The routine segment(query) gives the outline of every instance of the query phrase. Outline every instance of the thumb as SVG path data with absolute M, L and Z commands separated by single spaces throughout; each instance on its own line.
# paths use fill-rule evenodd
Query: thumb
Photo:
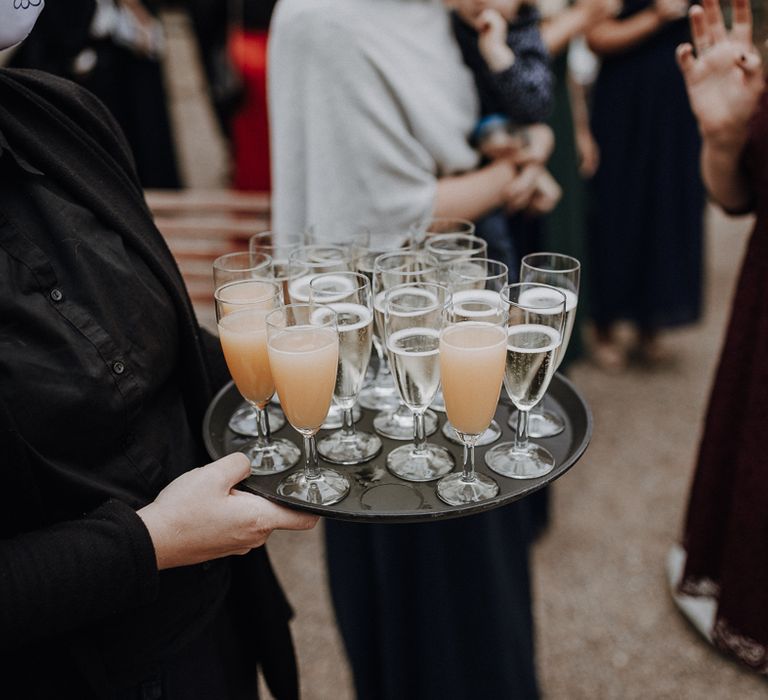
M 238 483 L 250 475 L 250 461 L 243 453 L 235 452 L 205 466 L 204 469 L 216 472 L 216 477 L 220 480 L 223 488 L 228 491 Z

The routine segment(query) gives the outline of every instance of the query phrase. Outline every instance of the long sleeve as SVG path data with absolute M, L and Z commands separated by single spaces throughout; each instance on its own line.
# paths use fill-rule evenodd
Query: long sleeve
M 0 649 L 14 648 L 37 639 L 85 627 L 91 623 L 149 602 L 157 596 L 158 577 L 153 546 L 149 534 L 135 511 L 118 501 L 111 501 L 77 520 L 62 523 L 0 541 Z M 5 432 L 0 439 L 4 455 L 12 455 L 8 443 L 14 440 L 11 434 Z M 8 463 L 3 468 L 22 468 L 20 464 Z
M 445 43 L 448 38 L 448 19 L 440 7 L 422 3 L 395 3 L 401 16 L 386 17 L 389 3 L 369 3 L 364 14 L 351 3 L 338 10 L 351 13 L 346 22 L 336 21 L 321 3 L 296 2 L 278 6 L 270 39 L 269 76 L 274 178 L 274 217 L 276 231 L 300 230 L 309 223 L 322 223 L 323 219 L 350 220 L 399 228 L 431 215 L 439 176 L 473 168 L 478 160 L 465 139 L 476 116 L 474 101 L 456 47 Z M 408 24 L 409 18 L 431 22 L 418 28 L 425 34 L 418 42 L 388 31 L 387 21 Z M 412 80 L 413 60 L 420 60 L 427 75 L 434 75 L 434 83 Z M 419 47 L 420 56 L 413 58 L 414 47 Z

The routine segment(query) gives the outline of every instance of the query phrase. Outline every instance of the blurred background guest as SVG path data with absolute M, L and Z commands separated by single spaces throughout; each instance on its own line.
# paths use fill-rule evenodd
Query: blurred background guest
M 161 63 L 166 45 L 162 27 L 156 15 L 160 3 L 154 0 L 59 0 L 47 3 L 34 32 L 18 49 L 11 58 L 10 66 L 40 69 L 78 82 L 99 97 L 118 121 L 132 149 L 140 181 L 144 187 L 171 188 L 179 187 L 180 183 Z
M 534 195 L 534 182 L 517 189 L 517 166 L 508 158 L 478 168 L 479 157 L 468 141 L 477 120 L 478 100 L 473 81 L 451 32 L 450 16 L 437 0 L 280 0 L 273 20 L 269 70 L 270 102 L 274 171 L 273 223 L 276 230 L 301 231 L 309 224 L 342 219 L 402 231 L 432 216 L 451 216 L 475 220 L 494 210 Z M 357 696 L 368 699 L 537 698 L 539 690 L 535 672 L 528 552 L 531 524 L 526 500 L 464 519 L 413 525 L 372 525 L 326 521 L 326 537 L 329 580 L 337 619 L 354 674 Z
M 596 60 L 586 47 L 583 38 L 586 31 L 596 24 L 615 15 L 621 7 L 620 0 L 583 0 L 570 4 L 565 0 L 540 0 L 539 5 L 542 15 L 541 35 L 551 57 L 554 78 L 554 107 L 549 122 L 555 136 L 555 147 L 547 166 L 562 188 L 562 197 L 553 210 L 542 222 L 541 248 L 570 255 L 580 260 L 584 273 L 581 280 L 581 291 L 576 323 L 565 362 L 569 363 L 579 358 L 583 352 L 582 332 L 583 322 L 588 314 L 588 276 L 589 264 L 586 239 L 587 191 L 586 181 L 596 173 L 599 160 L 599 151 L 589 123 L 588 93 L 596 73 Z
M 748 0 L 733 1 L 733 29 L 726 32 L 717 0 L 704 0 L 703 7 L 691 9 L 693 47 L 687 43 L 678 48 L 678 58 L 703 138 L 702 169 L 707 188 L 714 201 L 731 214 L 755 211 L 757 218 L 737 286 L 729 326 L 711 396 L 688 506 L 682 546 L 672 551 L 669 562 L 673 594 L 681 610 L 711 643 L 761 674 L 768 674 L 768 561 L 765 550 L 768 527 L 768 459 L 762 437 L 768 408 L 768 378 L 765 359 L 768 352 L 768 121 L 768 101 L 760 58 L 753 42 Z
M 229 40 L 229 55 L 235 69 L 241 77 L 243 89 L 242 101 L 232 116 L 231 130 L 234 167 L 233 184 L 237 189 L 264 191 L 271 191 L 269 135 L 267 99 L 267 50 L 268 28 L 276 0 L 242 0 L 239 4 L 240 16 L 233 25 Z
M 591 310 L 596 332 L 594 359 L 605 369 L 615 371 L 625 367 L 628 355 L 614 335 L 616 321 L 626 320 L 635 323 L 639 334 L 638 352 L 643 360 L 652 363 L 667 359 L 659 340 L 659 330 L 698 321 L 701 307 L 703 210 L 704 196 L 698 165 L 700 142 L 696 125 L 686 98 L 683 80 L 674 63 L 674 47 L 690 38 L 685 16 L 688 0 L 625 0 L 619 17 L 598 22 L 587 34 L 589 45 L 603 60 L 594 90 L 592 120 L 594 133 L 600 149 L 600 164 L 594 179 L 595 211 L 590 228 Z

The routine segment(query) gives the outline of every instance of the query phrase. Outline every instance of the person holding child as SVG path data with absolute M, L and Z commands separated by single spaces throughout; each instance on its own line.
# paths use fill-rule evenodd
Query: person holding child
M 450 14 L 439 0 L 279 0 L 272 24 L 269 62 L 270 114 L 273 150 L 273 221 L 276 231 L 303 231 L 307 225 L 340 220 L 406 232 L 415 224 L 438 215 L 476 220 L 499 208 L 524 209 L 535 195 L 535 177 L 521 177 L 517 163 L 507 156 L 483 165 L 469 141 L 480 112 L 474 79 L 453 36 Z M 329 581 L 334 608 L 354 676 L 357 696 L 369 700 L 516 698 L 526 700 L 539 697 L 535 668 L 528 554 L 531 534 L 529 504 L 524 500 L 506 507 L 461 519 L 432 523 L 380 525 L 325 521 Z M 533 138 L 517 157 L 548 157 L 548 148 Z
M 473 73 L 480 103 L 480 120 L 473 132 L 473 142 L 488 162 L 509 157 L 517 165 L 519 182 L 533 182 L 534 194 L 526 204 L 515 202 L 515 215 L 499 208 L 477 221 L 477 233 L 489 242 L 489 255 L 506 263 L 514 279 L 520 262 L 519 247 L 530 218 L 551 211 L 561 196 L 560 186 L 544 167 L 554 145 L 550 129 L 543 124 L 551 111 L 554 89 L 548 54 L 539 32 L 540 16 L 535 6 L 520 0 L 493 0 L 480 4 L 470 0 L 446 0 L 446 5 L 453 10 L 452 24 L 464 61 Z M 535 143 L 533 151 L 524 147 Z

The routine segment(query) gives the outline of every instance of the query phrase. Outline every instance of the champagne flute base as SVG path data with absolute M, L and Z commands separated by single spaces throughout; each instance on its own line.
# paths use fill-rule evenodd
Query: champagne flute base
M 565 429 L 565 421 L 558 413 L 548 410 L 539 411 L 537 407 L 529 411 L 528 424 L 528 436 L 535 438 L 542 438 L 553 437 L 562 433 Z M 508 426 L 513 429 L 517 427 L 518 414 L 517 410 L 513 410 L 510 414 L 508 421 Z
M 500 427 L 496 421 L 493 419 L 489 426 L 476 442 L 476 446 L 485 446 L 493 443 L 500 439 L 502 432 Z M 449 421 L 446 421 L 442 428 L 442 433 L 445 438 L 456 444 L 463 445 L 457 436 L 455 430 Z
M 470 503 L 480 502 L 496 497 L 499 492 L 499 486 L 494 480 L 482 474 L 475 473 L 472 480 L 466 480 L 463 473 L 451 473 L 439 481 L 437 485 L 437 495 L 441 500 L 449 505 L 458 506 Z
M 229 429 L 237 434 L 252 437 L 258 437 L 257 424 L 257 415 L 255 409 L 247 403 L 243 403 L 232 415 L 228 424 Z M 269 405 L 266 409 L 269 415 L 269 422 L 271 430 L 275 432 L 283 428 L 286 422 L 284 414 L 280 408 Z
M 396 476 L 406 481 L 421 482 L 431 481 L 442 477 L 453 471 L 455 464 L 454 459 L 450 452 L 443 447 L 429 443 L 425 444 L 422 450 L 416 451 L 416 444 L 410 443 L 397 448 L 389 453 L 386 463 L 388 470 Z
M 334 404 L 330 408 L 325 420 L 321 427 L 326 430 L 329 429 L 334 430 L 342 427 L 343 423 L 343 409 Z M 355 405 L 353 408 L 353 422 L 356 423 L 362 418 L 362 412 L 359 406 Z
M 378 436 L 372 433 L 356 431 L 353 435 L 346 435 L 341 430 L 327 436 L 317 442 L 317 450 L 319 455 L 329 462 L 342 465 L 353 465 L 362 464 L 369 461 L 378 455 L 382 449 L 382 441 Z
M 518 479 L 533 479 L 545 476 L 555 468 L 555 459 L 549 451 L 539 445 L 532 443 L 517 448 L 514 443 L 506 442 L 500 444 L 485 453 L 485 461 L 488 467 L 496 473 L 509 478 Z
M 412 440 L 414 435 L 413 415 L 410 410 L 401 411 L 400 408 L 392 411 L 382 411 L 374 417 L 373 424 L 374 428 L 379 435 L 396 440 Z M 426 436 L 432 435 L 438 429 L 438 417 L 433 411 L 427 410 L 424 414 Z
M 332 505 L 342 500 L 349 492 L 350 484 L 346 477 L 332 469 L 321 467 L 317 471 L 317 476 L 309 478 L 303 470 L 292 473 L 281 481 L 277 488 L 277 494 L 307 503 L 319 505 Z
M 272 439 L 267 443 L 263 444 L 253 443 L 245 446 L 241 451 L 247 456 L 251 463 L 251 474 L 261 476 L 279 473 L 291 468 L 298 464 L 301 458 L 301 451 L 294 443 L 284 439 Z
M 400 401 L 394 385 L 390 384 L 373 384 L 362 389 L 358 397 L 358 401 L 359 405 L 370 410 L 384 411 L 397 409 Z

